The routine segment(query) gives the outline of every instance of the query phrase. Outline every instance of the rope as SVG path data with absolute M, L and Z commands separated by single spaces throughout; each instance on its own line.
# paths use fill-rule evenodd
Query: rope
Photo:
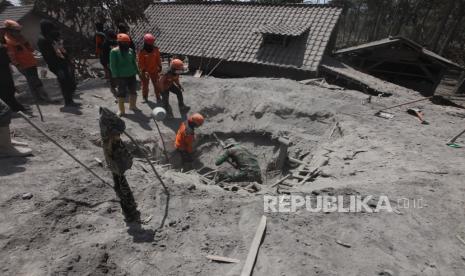
M 62 146 L 55 140 L 51 137 L 44 131 L 28 118 L 23 112 L 19 111 L 18 114 L 24 119 L 33 127 L 52 142 L 53 143 L 62 150 L 79 164 L 87 170 L 104 184 L 112 188 L 113 188 L 113 186 L 109 184 L 102 178 L 98 175 L 90 168 L 87 166 Z

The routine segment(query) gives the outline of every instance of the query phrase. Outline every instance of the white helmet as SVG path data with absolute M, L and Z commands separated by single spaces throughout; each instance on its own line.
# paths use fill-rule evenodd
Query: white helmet
M 152 113 L 152 117 L 157 121 L 161 121 L 165 119 L 166 115 L 166 110 L 164 108 L 160 107 L 157 107 L 153 109 Z

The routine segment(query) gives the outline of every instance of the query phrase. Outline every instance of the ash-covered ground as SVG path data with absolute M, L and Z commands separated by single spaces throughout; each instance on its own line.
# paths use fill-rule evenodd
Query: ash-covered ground
M 435 105 L 428 100 L 411 105 L 423 109 L 429 125 L 420 124 L 416 118 L 406 113 L 407 106 L 389 110 L 396 116 L 390 120 L 373 116 L 378 109 L 420 98 L 414 94 L 400 94 L 385 98 L 374 98 L 364 105 L 368 96 L 356 91 L 333 90 L 282 79 L 224 79 L 183 77 L 186 104 L 206 116 L 206 123 L 199 129 L 196 168 L 215 168 L 214 160 L 222 150 L 211 135 L 216 132 L 221 139 L 233 137 L 258 155 L 265 180 L 256 193 L 241 189 L 232 191 L 202 182 L 196 174 L 179 172 L 168 167 L 156 166 L 169 188 L 170 198 L 166 197 L 160 184 L 141 157 L 135 159 L 133 167 L 126 174 L 144 223 L 125 223 L 115 192 L 95 178 L 19 117 L 10 124 L 15 139 L 27 142 L 34 150 L 34 157 L 0 160 L 0 275 L 239 275 L 260 218 L 264 214 L 268 217 L 266 232 L 258 254 L 253 275 L 463 275 L 465 268 L 465 245 L 456 236 L 465 238 L 464 179 L 465 150 L 446 147 L 446 142 L 464 127 L 465 110 L 455 107 Z M 273 184 L 294 167 L 286 162 L 283 173 L 269 168 L 279 147 L 278 137 L 287 137 L 291 142 L 288 156 L 318 165 L 319 175 L 312 181 L 287 188 L 285 193 L 296 195 L 361 195 L 388 196 L 396 212 L 366 213 L 309 212 L 303 207 L 292 213 L 264 213 L 264 197 L 281 193 Z M 61 112 L 61 104 L 42 105 L 46 123 L 33 120 L 81 160 L 111 183 L 110 172 L 95 161 L 96 157 L 104 161 L 103 151 L 99 144 L 98 107 L 103 105 L 117 111 L 112 95 L 102 80 L 90 80 L 80 85 L 78 101 L 83 104 L 78 112 Z M 140 113 L 129 112 L 124 118 L 128 131 L 145 147 L 160 155 L 159 136 L 149 114 L 155 104 L 145 105 L 139 101 Z M 175 132 L 182 120 L 177 112 L 176 119 L 159 124 L 166 143 L 172 150 Z M 204 257 L 211 254 L 240 259 L 238 264 L 212 263 Z M 401 208 L 396 205 L 399 198 L 422 201 L 421 208 Z M 46 80 L 48 90 L 55 95 L 60 95 L 54 80 Z M 32 193 L 32 199 L 21 199 L 23 193 Z M 177 106 L 175 97 L 171 97 L 173 107 Z

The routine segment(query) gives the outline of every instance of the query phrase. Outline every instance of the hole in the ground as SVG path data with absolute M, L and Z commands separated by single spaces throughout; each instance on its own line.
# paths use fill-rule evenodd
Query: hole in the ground
M 256 155 L 263 173 L 274 170 L 280 150 L 280 142 L 276 139 L 274 139 L 270 133 L 246 132 L 248 133 L 217 133 L 218 138 L 222 141 L 224 141 L 229 138 L 234 138 L 236 141 Z M 205 172 L 211 170 L 216 169 L 215 163 L 218 157 L 222 154 L 224 150 L 220 144 L 213 135 L 202 135 L 198 140 L 194 167 L 198 169 L 203 168 L 201 172 Z M 225 164 L 221 166 L 227 167 L 231 165 Z

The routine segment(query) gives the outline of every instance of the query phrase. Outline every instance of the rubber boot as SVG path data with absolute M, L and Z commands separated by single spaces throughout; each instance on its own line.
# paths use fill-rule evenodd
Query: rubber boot
M 190 106 L 187 106 L 183 104 L 181 105 L 179 105 L 179 109 L 181 113 L 186 113 L 191 109 Z
M 135 112 L 140 110 L 136 107 L 137 95 L 131 94 L 130 93 L 129 100 L 129 109 Z
M 125 115 L 125 98 L 121 97 L 119 97 L 118 100 L 118 110 L 117 115 L 120 117 Z
M 13 157 L 21 157 L 28 156 L 32 154 L 32 150 L 30 148 L 24 147 L 15 147 L 12 143 L 11 141 L 10 130 L 8 126 L 6 127 L 0 127 L 0 158 Z
M 166 110 L 166 114 L 165 119 L 170 119 L 174 118 L 174 115 L 172 109 L 170 105 L 166 105 L 168 106 L 164 106 L 165 110 Z

